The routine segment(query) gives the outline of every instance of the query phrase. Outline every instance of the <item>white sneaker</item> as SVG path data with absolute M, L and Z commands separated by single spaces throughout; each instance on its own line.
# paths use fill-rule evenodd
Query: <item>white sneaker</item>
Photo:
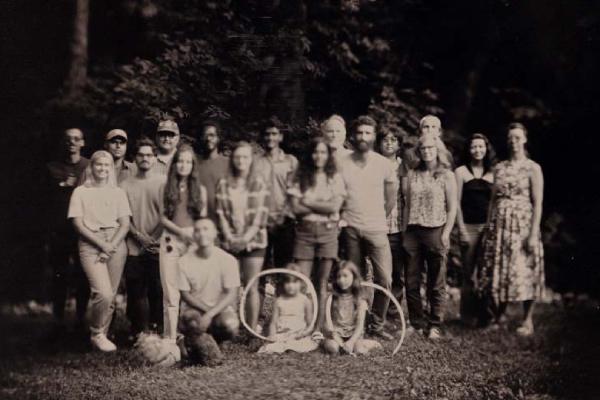
M 428 338 L 431 340 L 436 341 L 442 339 L 442 333 L 440 329 L 436 327 L 432 327 L 429 332 Z
M 103 352 L 111 352 L 116 351 L 117 348 L 115 344 L 108 339 L 105 334 L 99 333 L 101 334 L 93 334 L 90 339 L 93 346 L 97 349 Z

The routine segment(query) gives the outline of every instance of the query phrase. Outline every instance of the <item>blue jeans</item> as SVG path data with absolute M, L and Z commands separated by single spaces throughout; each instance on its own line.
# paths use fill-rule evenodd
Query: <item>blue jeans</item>
M 388 234 L 388 240 L 389 240 L 392 257 L 392 264 L 393 268 L 392 277 L 392 291 L 394 295 L 398 300 L 401 303 L 404 297 L 405 279 L 405 271 L 406 257 L 402 242 L 403 242 L 403 233 L 401 232 L 392 234 Z
M 392 257 L 389 240 L 386 232 L 373 232 L 367 231 L 354 227 L 344 227 L 342 233 L 342 246 L 345 253 L 345 258 L 356 264 L 361 270 L 363 276 L 366 280 L 368 273 L 365 258 L 369 256 L 373 269 L 375 283 L 389 290 L 391 289 L 392 279 Z M 373 296 L 372 313 L 372 321 L 369 327 L 370 331 L 379 331 L 383 329 L 389 303 L 389 299 L 385 294 L 380 291 L 376 291 Z
M 407 255 L 406 272 L 406 294 L 410 322 L 415 329 L 425 328 L 423 308 L 420 291 L 422 279 L 422 260 L 426 260 L 427 286 L 427 295 L 430 305 L 429 326 L 438 326 L 442 324 L 446 298 L 446 264 L 448 249 L 442 245 L 441 240 L 442 227 L 431 228 L 414 225 L 410 225 L 404 235 L 403 245 Z
M 106 262 L 99 262 L 99 257 L 101 253 L 100 249 L 86 240 L 80 239 L 78 244 L 81 264 L 90 284 L 91 292 L 90 323 L 90 330 L 92 334 L 107 333 L 110 323 L 112 319 L 115 306 L 114 302 L 122 275 L 127 255 L 127 248 L 124 240 L 117 246 L 116 251 Z M 116 232 L 116 228 L 106 228 L 94 233 L 97 237 L 109 242 Z

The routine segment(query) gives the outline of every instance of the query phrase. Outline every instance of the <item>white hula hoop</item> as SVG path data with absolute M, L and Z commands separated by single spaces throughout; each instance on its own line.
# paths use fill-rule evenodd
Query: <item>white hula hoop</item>
M 405 338 L 406 330 L 406 324 L 402 308 L 398 300 L 394 297 L 390 291 L 379 285 L 369 282 L 362 282 L 362 286 L 369 287 L 382 291 L 393 302 L 399 313 L 401 322 L 401 336 L 399 341 L 392 353 L 392 357 L 399 351 L 402 345 Z M 326 323 L 329 327 L 333 326 L 331 317 L 332 295 L 329 295 L 326 302 L 325 309 L 325 313 Z
M 318 315 L 318 297 L 314 286 L 310 280 L 303 274 L 293 270 L 282 268 L 275 268 L 273 269 L 265 270 L 254 276 L 247 284 L 244 289 L 241 297 L 239 310 L 241 323 L 251 334 L 260 339 L 271 342 L 276 342 L 276 341 L 258 333 L 247 324 L 245 313 L 245 306 L 247 297 L 249 290 L 256 282 L 262 276 L 273 274 L 288 274 L 296 277 L 302 280 L 307 286 L 313 305 L 313 317 L 309 327 L 311 331 L 316 323 Z

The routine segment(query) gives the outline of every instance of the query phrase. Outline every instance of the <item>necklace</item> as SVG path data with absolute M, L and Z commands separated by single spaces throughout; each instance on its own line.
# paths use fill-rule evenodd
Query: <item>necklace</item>
M 187 189 L 187 184 L 184 182 L 180 182 L 179 185 L 179 191 L 181 192 L 185 192 Z

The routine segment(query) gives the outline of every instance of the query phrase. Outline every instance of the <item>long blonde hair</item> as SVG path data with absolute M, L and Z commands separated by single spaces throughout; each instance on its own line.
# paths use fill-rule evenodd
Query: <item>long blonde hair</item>
M 110 160 L 111 168 L 110 168 L 107 182 L 107 186 L 112 187 L 117 187 L 117 183 L 113 157 L 110 153 L 104 150 L 99 150 L 94 152 L 90 158 L 90 162 L 83 172 L 80 181 L 80 185 L 84 186 L 89 187 L 93 186 L 95 179 L 92 169 L 93 169 L 93 165 L 98 159 L 102 158 L 106 158 Z
M 433 172 L 434 177 L 438 177 L 446 172 L 446 171 L 451 170 L 450 154 L 447 148 L 441 139 L 437 135 L 431 134 L 425 134 L 418 138 L 417 149 L 417 155 L 420 160 L 416 168 L 418 170 L 424 171 L 428 168 L 422 158 L 421 152 L 421 148 L 423 144 L 427 141 L 433 141 L 435 146 L 437 150 L 437 164 L 436 168 Z

